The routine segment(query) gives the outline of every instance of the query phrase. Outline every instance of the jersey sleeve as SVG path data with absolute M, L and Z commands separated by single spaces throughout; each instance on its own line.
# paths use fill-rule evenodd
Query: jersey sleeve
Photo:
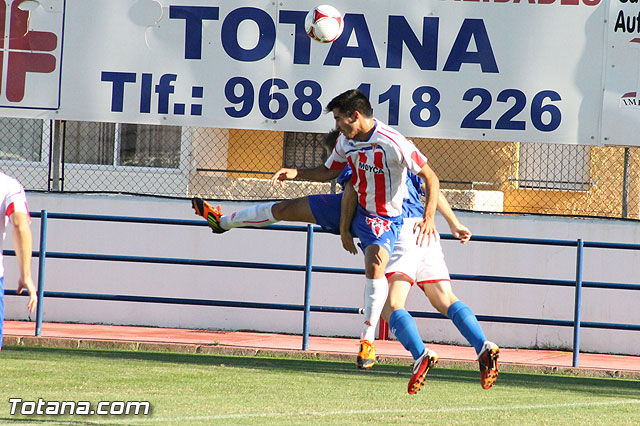
M 9 189 L 8 194 L 5 199 L 6 211 L 6 217 L 10 217 L 14 212 L 20 212 L 28 214 L 28 210 L 26 196 L 23 187 L 16 181 L 12 181 Z
M 427 162 L 427 157 L 422 154 L 415 146 L 410 140 L 404 139 L 398 145 L 399 149 L 400 149 L 404 164 L 405 164 L 409 171 L 417 175 L 422 169 Z
M 347 157 L 345 152 L 344 145 L 346 138 L 341 134 L 338 138 L 335 146 L 331 154 L 325 163 L 325 165 L 328 169 L 335 170 L 341 170 L 347 165 L 348 161 Z

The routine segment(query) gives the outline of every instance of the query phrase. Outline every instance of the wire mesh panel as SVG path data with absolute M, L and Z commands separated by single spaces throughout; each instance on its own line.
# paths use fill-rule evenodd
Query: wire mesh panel
M 120 192 L 176 196 L 186 196 L 186 189 L 188 170 L 188 132 L 183 132 L 182 127 L 170 126 L 156 126 L 136 124 L 115 123 L 79 122 L 68 121 L 63 123 L 61 131 L 61 140 L 63 180 L 61 187 L 63 191 L 96 192 Z
M 33 119 L 22 119 L 1 117 L 0 122 L 0 170 L 20 180 L 26 189 L 43 190 L 49 190 L 49 172 L 51 132 L 49 121 L 45 121 Z
M 519 167 L 519 177 L 513 181 L 517 182 L 520 188 L 545 189 L 572 191 L 586 191 L 590 188 L 589 173 L 589 166 L 590 154 L 588 146 L 572 146 L 548 144 L 521 144 L 518 157 Z
M 257 200 L 291 198 L 335 191 L 335 183 L 287 182 L 285 189 L 272 185 L 269 178 L 280 167 L 311 168 L 323 164 L 331 151 L 324 134 L 193 127 L 160 126 L 122 123 L 64 122 L 30 119 L 0 118 L 0 170 L 19 179 L 28 190 L 75 192 L 114 192 L 181 197 L 201 196 L 221 200 Z M 414 138 L 409 137 L 428 158 L 429 163 L 441 180 L 441 186 L 455 208 L 467 210 L 560 214 L 640 219 L 640 147 L 597 147 L 593 146 Z
M 66 122 L 64 129 L 64 159 L 65 163 L 73 164 L 98 165 L 114 165 L 116 142 L 116 124 L 112 123 L 76 122 Z
M 313 167 L 323 164 L 329 153 L 324 145 L 324 135 L 307 133 L 274 132 L 230 129 L 199 129 L 198 136 L 194 138 L 194 149 L 192 153 L 195 165 L 190 178 L 189 193 L 211 198 L 233 200 L 251 200 L 293 198 L 320 193 L 328 193 L 332 191 L 332 183 L 299 182 L 295 181 L 287 182 L 286 188 L 272 185 L 270 179 L 273 173 L 282 167 L 303 168 Z
M 285 132 L 284 137 L 284 167 L 301 169 L 306 168 L 312 168 L 324 164 L 331 153 L 331 148 L 325 142 L 325 135 L 316 133 Z

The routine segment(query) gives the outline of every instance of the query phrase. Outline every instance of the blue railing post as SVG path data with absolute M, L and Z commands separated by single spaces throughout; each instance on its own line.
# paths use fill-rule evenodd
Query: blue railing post
M 41 336 L 42 321 L 44 285 L 44 273 L 45 269 L 46 247 L 47 220 L 48 214 L 46 210 L 41 210 L 40 234 L 39 247 L 38 278 L 38 286 L 37 291 L 38 299 L 36 315 L 36 323 L 35 336 Z
M 312 265 L 313 243 L 313 237 L 314 233 L 313 229 L 313 225 L 309 224 L 307 226 L 307 235 L 306 258 L 305 278 L 304 301 L 303 328 L 303 339 L 302 350 L 308 350 L 309 331 L 310 309 L 310 297 L 311 279 Z
M 581 306 L 582 288 L 582 278 L 583 252 L 584 244 L 582 239 L 577 239 L 576 280 L 574 314 L 574 325 L 573 348 L 573 358 L 572 367 L 578 367 L 579 363 L 580 337 Z

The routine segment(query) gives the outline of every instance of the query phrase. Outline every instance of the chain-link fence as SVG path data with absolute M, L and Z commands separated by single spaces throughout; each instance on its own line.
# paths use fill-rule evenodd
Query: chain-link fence
M 0 170 L 19 179 L 27 190 L 71 192 L 112 192 L 183 197 L 198 195 L 211 199 L 228 200 L 255 200 L 292 198 L 317 193 L 335 192 L 335 183 L 288 182 L 285 189 L 272 186 L 268 178 L 280 167 L 308 168 L 323 164 L 329 154 L 323 134 L 110 123 L 45 121 L 32 119 L 0 118 Z M 453 206 L 465 210 L 539 213 L 640 219 L 640 147 L 602 147 L 533 143 L 473 141 L 413 138 L 415 143 L 427 156 Z

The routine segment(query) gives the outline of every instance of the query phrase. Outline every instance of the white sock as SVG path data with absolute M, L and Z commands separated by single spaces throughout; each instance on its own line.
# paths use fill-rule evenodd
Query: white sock
M 221 227 L 228 230 L 232 228 L 252 226 L 257 227 L 263 227 L 279 221 L 274 218 L 271 210 L 275 202 L 270 202 L 268 203 L 262 203 L 241 210 L 229 215 L 223 215 L 220 219 L 220 223 Z
M 388 294 L 388 283 L 386 277 L 375 279 L 365 278 L 365 295 L 364 322 L 363 331 L 361 336 L 361 340 L 367 340 L 371 342 L 375 341 L 375 331 Z

